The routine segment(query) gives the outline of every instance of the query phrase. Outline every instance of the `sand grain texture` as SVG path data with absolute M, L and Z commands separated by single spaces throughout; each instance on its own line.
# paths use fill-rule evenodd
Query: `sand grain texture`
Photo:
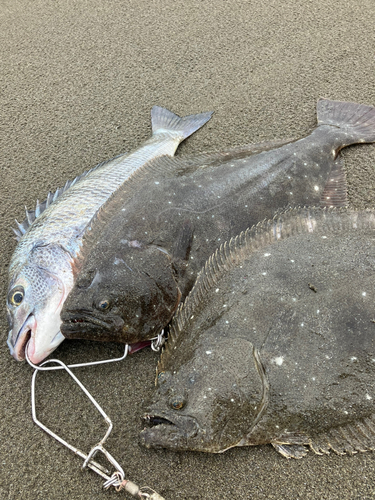
M 157 103 L 181 115 L 215 110 L 213 120 L 179 148 L 182 155 L 272 139 L 303 136 L 315 125 L 315 102 L 321 97 L 375 105 L 375 5 L 373 1 L 321 0 L 269 0 L 264 7 L 256 1 L 148 1 L 90 0 L 48 1 L 2 0 L 0 11 L 0 96 L 1 204 L 0 217 L 1 241 L 1 299 L 4 304 L 7 285 L 7 266 L 16 244 L 9 229 L 15 217 L 22 220 L 24 205 L 29 208 L 67 180 L 99 162 L 135 147 L 150 135 L 150 108 Z M 75 371 L 114 420 L 114 429 L 107 447 L 123 466 L 130 480 L 153 487 L 168 500 L 259 499 L 374 499 L 375 454 L 369 453 L 348 457 L 309 455 L 301 461 L 285 460 L 269 446 L 231 450 L 221 455 L 144 450 L 138 446 L 139 421 L 152 391 L 157 354 L 146 350 L 119 364 Z M 5 500 L 80 500 L 128 497 L 124 493 L 101 492 L 101 481 L 93 472 L 79 472 L 80 459 L 51 439 L 32 423 L 30 400 L 31 368 L 13 361 L 6 345 L 7 329 L 5 307 L 1 308 L 0 360 L 0 499 Z M 87 451 L 101 437 L 104 429 L 100 418 L 63 373 L 40 377 L 37 401 L 41 420 Z M 343 153 L 348 176 L 350 206 L 360 208 L 373 206 L 375 190 L 375 146 L 350 147 Z M 55 355 L 70 362 L 120 354 L 118 346 L 64 341 Z

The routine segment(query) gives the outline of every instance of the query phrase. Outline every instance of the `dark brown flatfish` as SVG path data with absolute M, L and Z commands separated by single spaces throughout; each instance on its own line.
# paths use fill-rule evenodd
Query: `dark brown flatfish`
M 271 221 L 262 223 L 224 244 L 207 262 L 190 294 L 173 319 L 171 332 L 157 369 L 157 386 L 151 406 L 144 420 L 151 426 L 141 432 L 141 441 L 145 446 L 211 452 L 221 452 L 232 447 L 271 443 L 283 456 L 299 458 L 305 455 L 309 447 L 318 455 L 332 450 L 340 455 L 375 449 L 375 331 L 374 312 L 375 290 L 375 211 L 354 211 L 346 209 L 291 209 Z

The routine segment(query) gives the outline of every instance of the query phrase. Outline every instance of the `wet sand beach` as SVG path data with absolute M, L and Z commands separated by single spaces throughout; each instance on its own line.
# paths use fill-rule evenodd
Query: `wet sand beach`
M 14 219 L 23 220 L 25 204 L 30 209 L 49 192 L 90 167 L 141 144 L 151 134 L 150 109 L 155 104 L 182 115 L 214 110 L 211 121 L 179 147 L 178 156 L 218 150 L 249 143 L 307 135 L 316 123 L 316 101 L 320 97 L 375 105 L 375 5 L 373 1 L 323 0 L 270 0 L 263 5 L 255 1 L 108 0 L 32 1 L 2 0 L 0 8 L 0 157 L 1 305 L 5 303 L 8 282 L 7 268 L 16 244 L 10 229 Z M 146 349 L 119 363 L 74 370 L 113 421 L 114 429 L 105 446 L 123 467 L 129 480 L 155 488 L 166 500 L 261 499 L 369 499 L 375 496 L 375 453 L 364 453 L 353 456 L 317 456 L 311 452 L 302 460 L 286 460 L 270 446 L 233 449 L 219 455 L 142 449 L 138 443 L 142 415 L 152 392 L 158 354 Z M 0 499 L 5 500 L 81 500 L 131 497 L 125 493 L 101 490 L 102 480 L 93 472 L 79 470 L 83 461 L 43 432 L 32 422 L 30 396 L 32 369 L 25 363 L 17 363 L 10 355 L 6 344 L 7 328 L 5 305 L 0 308 Z M 87 452 L 104 434 L 106 428 L 102 418 L 65 373 L 40 374 L 37 379 L 38 418 L 71 443 Z M 375 206 L 375 144 L 349 147 L 342 152 L 347 173 L 350 207 L 361 208 Z M 65 340 L 52 356 L 70 363 L 120 356 L 122 346 Z

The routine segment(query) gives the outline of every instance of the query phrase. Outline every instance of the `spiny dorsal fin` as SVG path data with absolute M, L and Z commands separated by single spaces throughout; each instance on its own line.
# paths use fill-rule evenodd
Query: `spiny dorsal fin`
M 77 176 L 72 180 L 67 180 L 64 186 L 58 189 L 54 192 L 48 192 L 46 200 L 40 203 L 38 199 L 36 203 L 36 208 L 33 210 L 28 210 L 25 206 L 26 219 L 20 224 L 16 219 L 17 229 L 13 228 L 12 229 L 16 235 L 16 239 L 19 240 L 28 229 L 39 216 L 54 202 L 64 193 L 71 187 L 79 181 L 95 170 L 116 159 L 128 153 L 123 153 L 101 163 Z
M 196 282 L 183 304 L 180 304 L 170 326 L 169 337 L 162 354 L 157 369 L 158 373 L 164 369 L 166 358 L 171 355 L 180 334 L 185 331 L 191 320 L 197 313 L 197 308 L 204 304 L 209 292 L 229 270 L 243 262 L 258 250 L 266 246 L 294 235 L 322 230 L 326 232 L 341 231 L 345 229 L 375 228 L 375 210 L 356 211 L 345 208 L 296 207 L 277 214 L 272 220 L 264 220 L 224 243 L 211 255 L 198 275 Z

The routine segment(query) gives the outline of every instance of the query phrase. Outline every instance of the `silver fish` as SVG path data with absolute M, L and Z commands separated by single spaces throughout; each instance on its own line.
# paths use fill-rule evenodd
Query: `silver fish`
M 45 202 L 38 204 L 34 212 L 26 211 L 26 219 L 16 231 L 19 241 L 11 260 L 9 270 L 9 285 L 7 299 L 7 311 L 10 328 L 8 339 L 8 345 L 13 356 L 18 360 L 24 359 L 25 347 L 28 341 L 28 354 L 32 362 L 38 363 L 54 350 L 65 339 L 60 332 L 60 312 L 66 298 L 74 283 L 73 269 L 75 260 L 79 254 L 84 231 L 99 208 L 136 170 L 150 160 L 162 155 L 173 155 L 181 142 L 206 123 L 211 117 L 211 112 L 193 115 L 182 118 L 161 107 L 155 106 L 151 110 L 152 128 L 152 137 L 132 153 L 121 155 L 97 167 L 68 183 L 53 195 L 49 193 Z

